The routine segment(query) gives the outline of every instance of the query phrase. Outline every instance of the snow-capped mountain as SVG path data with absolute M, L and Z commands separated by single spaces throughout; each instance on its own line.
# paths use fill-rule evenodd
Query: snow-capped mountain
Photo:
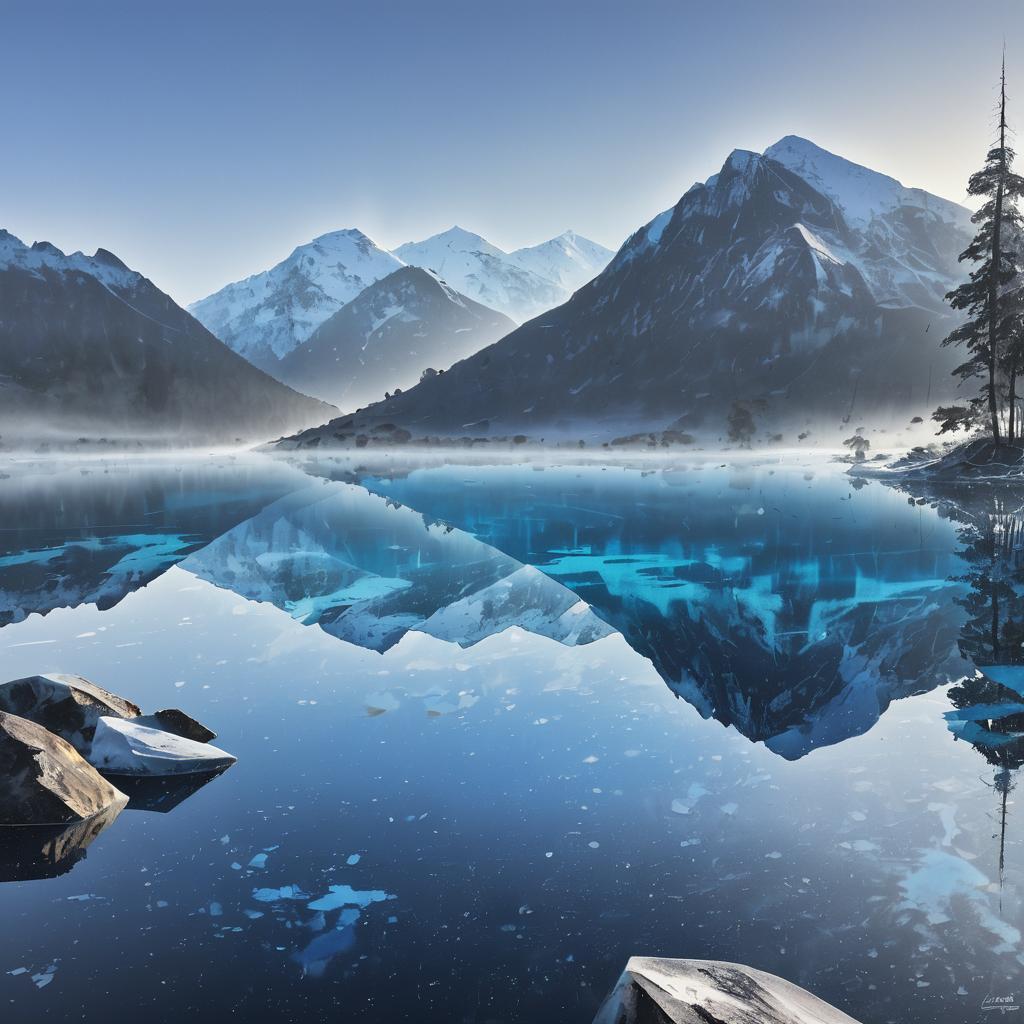
M 293 391 L 241 359 L 142 275 L 131 270 L 112 254 L 100 248 L 91 258 L 81 253 L 67 255 L 45 241 L 29 246 L 0 229 L 0 430 L 7 438 L 89 436 L 174 439 L 187 443 L 275 437 L 333 413 L 332 407 Z
M 275 375 L 295 388 L 332 402 L 344 409 L 353 409 L 384 397 L 385 391 L 413 387 L 426 369 L 445 370 L 454 362 L 473 354 L 513 330 L 516 325 L 509 318 L 458 293 L 427 270 L 405 266 L 370 286 L 323 323 L 306 342 L 291 351 L 275 368 Z
M 520 323 L 565 301 L 576 288 L 604 268 L 612 253 L 571 231 L 537 246 L 506 253 L 481 237 L 457 227 L 418 243 L 406 243 L 391 254 L 355 228 L 327 233 L 295 249 L 289 257 L 269 270 L 228 285 L 188 308 L 213 334 L 255 365 L 277 376 L 281 360 L 311 338 L 318 328 L 369 287 L 407 264 L 433 272 L 455 291 Z M 456 359 L 473 351 L 465 345 Z
M 832 155 L 807 141 L 789 137 L 762 153 L 734 150 L 717 174 L 691 188 L 678 203 L 632 234 L 603 273 L 567 301 L 445 373 L 364 412 L 355 428 L 388 421 L 430 434 L 509 434 L 610 436 L 671 425 L 723 437 L 726 417 L 738 402 L 765 431 L 802 428 L 810 419 L 837 429 L 852 418 L 902 423 L 957 394 L 951 372 L 960 359 L 957 352 L 938 344 L 953 322 L 943 297 L 967 272 L 956 262 L 970 235 L 968 210 Z
M 612 254 L 595 243 L 569 232 L 537 246 L 506 253 L 480 236 L 456 226 L 420 242 L 406 243 L 395 250 L 395 254 L 408 264 L 432 270 L 457 291 L 505 314 L 517 322 L 524 322 L 566 301 L 574 289 L 598 274 Z
M 509 259 L 518 266 L 560 285 L 566 293 L 566 298 L 604 270 L 613 257 L 614 252 L 570 230 L 554 238 L 534 246 L 521 248 L 509 254 Z
M 215 335 L 254 364 L 273 373 L 278 361 L 311 336 L 317 328 L 365 288 L 403 266 L 402 261 L 380 247 L 359 230 L 349 229 L 326 233 L 295 249 L 287 258 L 270 269 L 229 285 L 189 306 L 189 310 Z

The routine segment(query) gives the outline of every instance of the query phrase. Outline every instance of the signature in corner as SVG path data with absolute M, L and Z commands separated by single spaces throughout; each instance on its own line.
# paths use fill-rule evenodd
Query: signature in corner
M 1002 1015 L 1020 1010 L 1020 1006 L 1014 995 L 1001 996 L 989 995 L 983 1001 L 981 1008 L 983 1012 L 990 1011 L 997 1011 Z

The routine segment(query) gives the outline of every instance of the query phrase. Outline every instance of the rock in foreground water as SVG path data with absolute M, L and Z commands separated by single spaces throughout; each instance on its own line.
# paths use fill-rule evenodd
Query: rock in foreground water
M 29 825 L 62 824 L 83 820 L 123 808 L 128 798 L 106 780 L 67 742 L 38 724 L 10 714 L 0 712 L 0 803 L 0 825 Z
M 207 743 L 216 738 L 216 733 L 181 710 L 172 708 L 157 711 L 150 715 L 143 716 L 135 720 L 137 724 L 159 729 L 199 743 Z
M 104 717 L 98 721 L 90 755 L 91 762 L 104 773 L 140 776 L 163 776 L 214 772 L 225 768 L 237 761 L 234 756 L 207 743 L 200 743 L 167 731 L 120 718 Z
M 741 965 L 712 961 L 633 957 L 595 1019 L 594 1024 L 728 1024 L 858 1024 L 855 1020 L 803 989 L 776 976 Z
M 88 757 L 97 721 L 104 716 L 131 719 L 142 714 L 138 706 L 79 676 L 62 674 L 48 674 L 21 678 L 0 685 L 0 711 L 34 722 L 68 742 L 83 756 Z

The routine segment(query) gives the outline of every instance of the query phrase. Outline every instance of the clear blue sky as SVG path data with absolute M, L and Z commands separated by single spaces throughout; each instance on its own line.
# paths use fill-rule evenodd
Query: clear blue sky
M 362 3 L 100 1 L 47 3 L 0 0 L 3 84 L 0 94 L 0 224 L 26 240 L 47 239 L 67 250 L 108 247 L 184 303 L 270 265 L 319 232 L 356 225 L 388 248 L 460 223 L 506 248 L 534 243 L 571 227 L 611 247 L 718 167 L 732 148 L 762 149 L 789 132 L 952 199 L 963 199 L 966 178 L 984 156 L 1002 38 L 1007 39 L 1012 120 L 1024 128 L 1024 5 L 1007 0 L 816 0 L 737 2 L 646 0 L 435 0 Z

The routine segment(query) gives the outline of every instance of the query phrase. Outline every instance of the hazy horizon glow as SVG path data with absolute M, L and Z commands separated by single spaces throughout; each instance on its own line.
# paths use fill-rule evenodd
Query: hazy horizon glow
M 1024 7 L 995 0 L 977 14 L 950 0 L 822 5 L 803 0 L 719 4 L 640 0 L 628 8 L 601 0 L 523 1 L 510 8 L 448 0 L 430 6 L 398 0 L 386 8 L 367 3 L 130 4 L 117 0 L 94 6 L 60 0 L 46 8 L 10 4 L 3 15 L 7 77 L 2 103 L 8 158 L 0 164 L 0 224 L 27 242 L 45 238 L 66 251 L 108 248 L 184 304 L 280 261 L 296 246 L 331 230 L 356 226 L 389 249 L 458 224 L 509 250 L 543 241 L 570 228 L 615 250 L 632 231 L 675 202 L 691 184 L 716 172 L 732 148 L 760 151 L 789 133 L 946 198 L 963 201 L 968 175 L 979 166 L 989 144 L 1000 49 L 1006 36 L 1011 122 L 1024 127 L 1024 58 Z

